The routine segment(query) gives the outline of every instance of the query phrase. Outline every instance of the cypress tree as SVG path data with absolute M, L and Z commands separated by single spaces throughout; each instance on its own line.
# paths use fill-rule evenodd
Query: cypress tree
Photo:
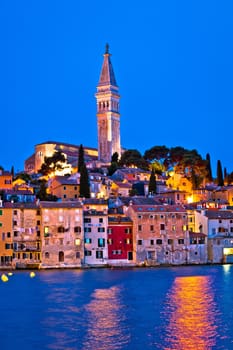
M 90 198 L 90 193 L 89 178 L 87 169 L 85 163 L 81 166 L 80 173 L 80 197 Z
M 223 174 L 221 162 L 219 159 L 217 162 L 217 185 L 220 186 L 224 186 Z
M 206 177 L 209 182 L 212 182 L 213 180 L 212 173 L 211 164 L 210 157 L 209 153 L 207 153 L 206 158 L 206 166 L 207 172 Z
M 152 169 L 151 174 L 150 176 L 148 189 L 149 193 L 154 194 L 156 194 L 157 188 L 156 181 L 155 172 L 153 168 Z
M 84 164 L 85 160 L 84 162 L 84 151 L 82 143 L 79 148 L 78 161 L 78 172 L 81 172 L 81 168 Z

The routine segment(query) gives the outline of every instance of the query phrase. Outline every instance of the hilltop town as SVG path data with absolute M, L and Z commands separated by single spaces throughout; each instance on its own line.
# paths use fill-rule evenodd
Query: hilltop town
M 233 262 L 233 194 L 232 175 L 222 170 L 220 160 L 217 165 L 217 176 L 213 179 L 209 153 L 204 160 L 196 150 L 188 150 L 180 146 L 169 148 L 165 146 L 153 146 L 142 155 L 136 149 L 126 150 L 121 146 L 120 129 L 120 96 L 107 44 L 96 94 L 98 146 L 96 149 L 81 144 L 75 145 L 54 141 L 47 141 L 36 145 L 33 154 L 26 159 L 23 173 L 14 174 L 14 170 L 0 170 L 0 268 L 5 269 L 40 268 L 75 268 L 98 267 L 181 265 L 188 264 L 216 264 Z

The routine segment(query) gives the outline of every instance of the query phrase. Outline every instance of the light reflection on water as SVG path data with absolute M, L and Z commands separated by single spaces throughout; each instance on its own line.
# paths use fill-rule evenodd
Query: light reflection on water
M 165 343 L 169 345 L 163 349 L 191 350 L 194 349 L 202 350 L 213 349 L 216 344 L 216 340 L 218 335 L 217 325 L 217 320 L 219 316 L 219 312 L 214 301 L 214 297 L 211 280 L 211 276 L 194 276 L 190 277 L 179 277 L 175 278 L 173 286 L 167 296 L 165 307 L 162 313 L 169 321 L 169 322 L 165 331 Z
M 83 349 L 115 350 L 120 349 L 128 342 L 129 338 L 125 328 L 122 327 L 122 323 L 125 319 L 125 314 L 122 309 L 123 309 L 120 299 L 121 288 L 117 286 L 106 289 L 96 289 L 93 294 L 91 302 L 85 307 L 87 315 L 86 323 L 87 325 L 87 331 L 84 343 Z

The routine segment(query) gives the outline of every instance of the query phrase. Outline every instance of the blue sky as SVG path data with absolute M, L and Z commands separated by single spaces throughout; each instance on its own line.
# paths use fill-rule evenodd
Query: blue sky
M 96 104 L 94 95 L 99 78 L 106 42 L 109 42 L 112 61 L 121 96 L 120 106 L 121 116 L 121 141 L 123 147 L 138 149 L 141 153 L 155 145 L 180 146 L 190 149 L 197 149 L 204 158 L 210 152 L 213 173 L 219 158 L 223 167 L 227 167 L 228 172 L 233 171 L 232 147 L 233 107 L 233 2 L 229 0 L 220 1 L 214 0 L 147 0 L 143 1 L 131 0 L 71 0 L 67 1 L 55 0 L 26 1 L 11 0 L 0 0 L 0 91 L 1 141 L 0 164 L 6 169 L 10 169 L 13 164 L 16 170 L 23 170 L 24 160 L 34 152 L 34 146 L 38 143 L 52 140 L 93 147 L 97 147 Z

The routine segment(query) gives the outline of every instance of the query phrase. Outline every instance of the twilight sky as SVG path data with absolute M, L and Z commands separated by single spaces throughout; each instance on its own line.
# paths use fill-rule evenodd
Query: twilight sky
M 229 0 L 147 0 L 143 1 L 135 0 L 36 0 L 0 0 L 0 91 L 1 141 L 0 163 L 6 170 L 10 170 L 13 164 L 16 170 L 23 170 L 24 162 L 34 151 L 34 146 L 39 143 L 51 140 L 93 147 L 97 147 L 96 107 L 95 94 L 103 59 L 106 41 L 110 46 L 111 58 L 117 82 L 120 89 L 121 141 L 123 147 L 138 149 L 141 153 L 155 145 L 180 146 L 190 149 L 197 149 L 204 158 L 210 152 L 213 173 L 219 158 L 223 167 L 227 167 L 228 172 L 233 171 L 232 147 L 233 113 L 233 2 Z

